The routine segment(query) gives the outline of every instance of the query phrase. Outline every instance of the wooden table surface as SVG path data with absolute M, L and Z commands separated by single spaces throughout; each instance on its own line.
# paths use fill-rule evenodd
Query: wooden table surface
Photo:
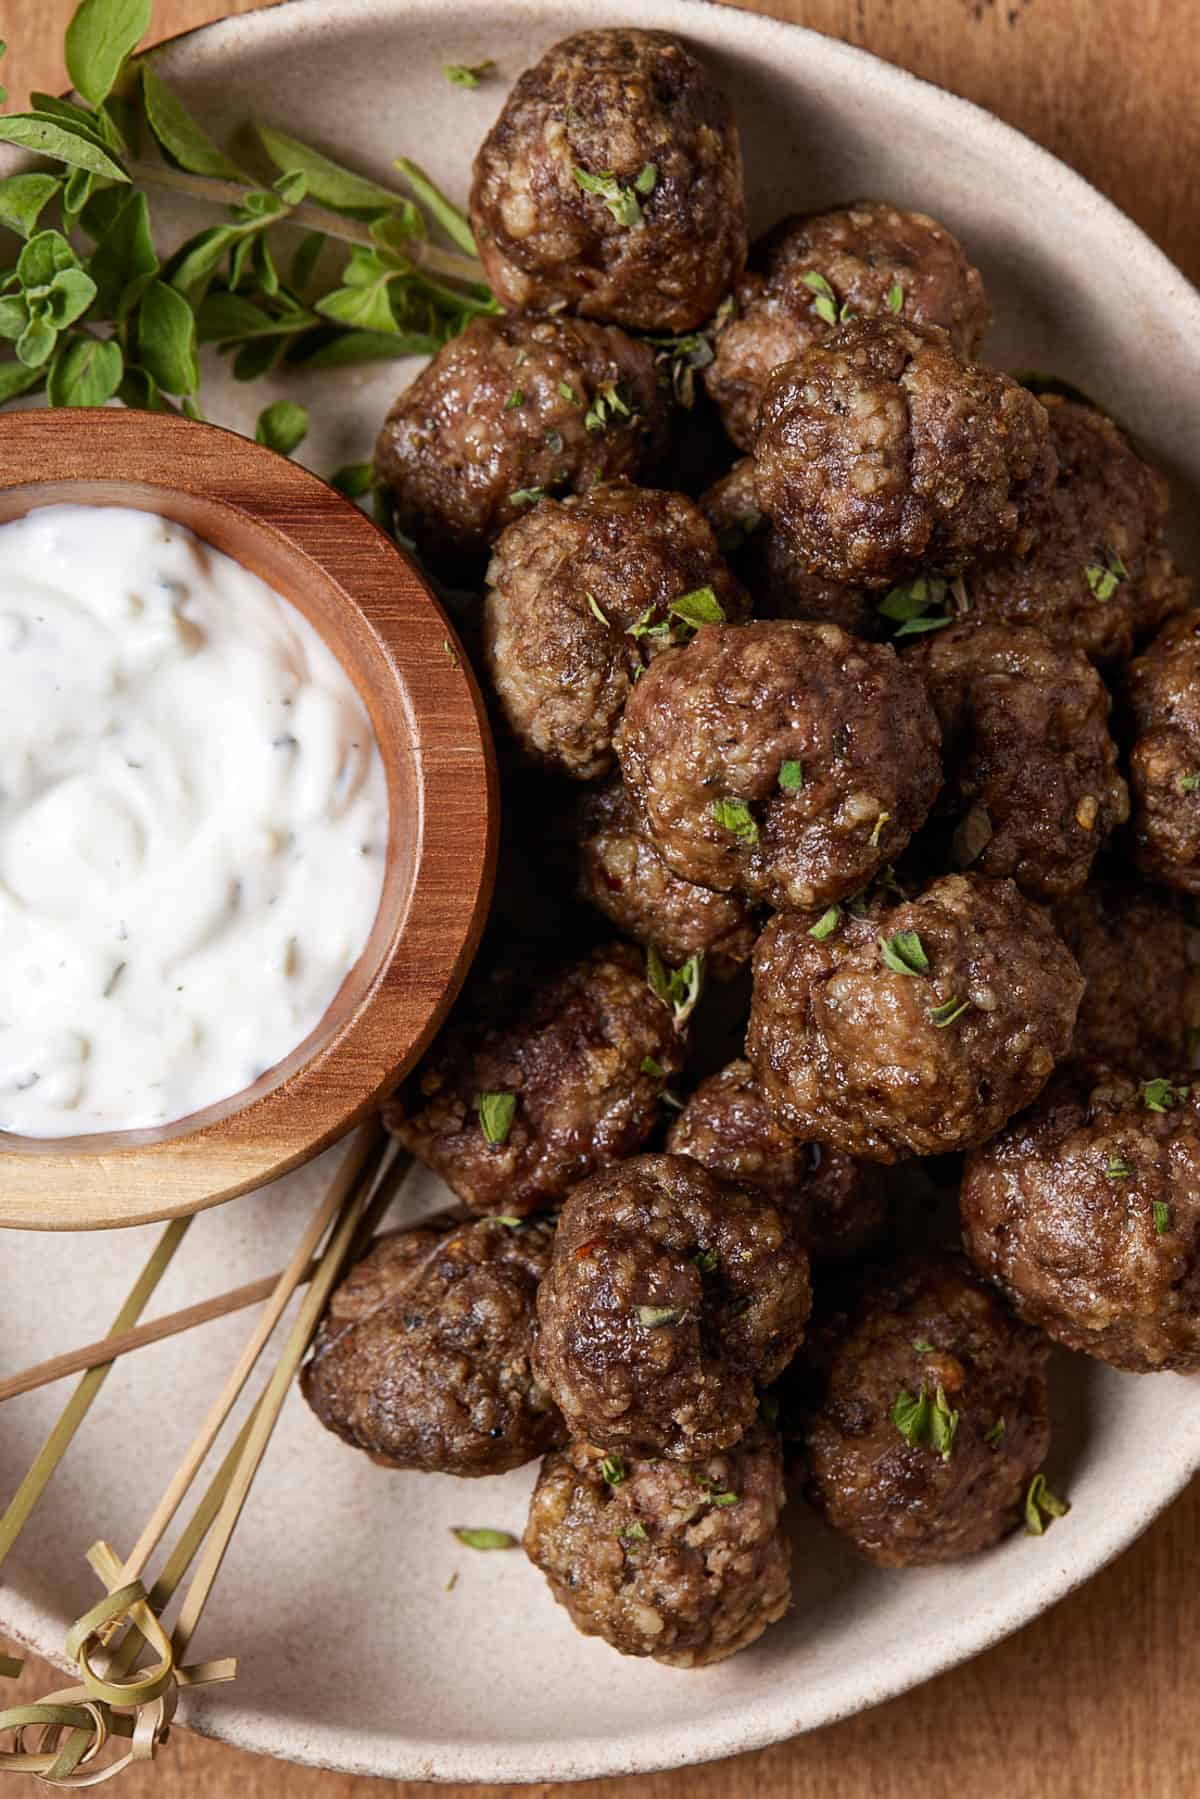
M 1194 1799 L 1200 1792 L 1200 1638 L 1193 1601 L 1200 1574 L 1200 1490 L 1194 1487 L 1118 1563 L 1034 1624 L 967 1666 L 867 1714 L 760 1754 L 675 1774 L 533 1790 L 539 1795 L 589 1793 L 613 1799 L 731 1799 L 752 1790 L 764 1799 L 1091 1799 Z M 971 98 L 1032 135 L 1083 172 L 1150 232 L 1193 280 L 1200 280 L 1200 47 L 1192 0 L 809 0 L 746 0 L 750 7 L 840 36 Z M 292 1768 L 177 1732 L 155 1767 L 123 1777 L 117 1790 L 133 1799 L 374 1799 L 390 1785 Z M 9 45 L 3 73 L 18 105 L 32 87 L 56 92 L 66 85 L 60 45 L 73 0 L 7 0 L 2 25 Z M 226 12 L 251 10 L 256 0 L 155 0 L 155 36 L 183 30 Z M 59 1683 L 52 1671 L 34 1664 L 19 1687 L 30 1699 Z M 442 1788 L 448 1799 L 530 1793 L 524 1788 Z M 391 1793 L 434 1799 L 435 1788 L 394 1784 Z M 1096 276 L 1119 282 L 1119 269 Z

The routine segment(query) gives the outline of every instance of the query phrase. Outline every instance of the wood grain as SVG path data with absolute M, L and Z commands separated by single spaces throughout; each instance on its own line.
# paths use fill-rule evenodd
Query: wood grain
M 1200 1732 L 1196 1724 L 1200 1647 L 1192 1599 L 1200 1572 L 1200 1490 L 1193 1489 L 1108 1571 L 1018 1635 L 971 1664 L 873 1712 L 754 1756 L 701 1769 L 569 1788 L 430 1788 L 369 1781 L 276 1765 L 178 1732 L 158 1766 L 123 1782 L 120 1791 L 133 1799 L 432 1799 L 497 1799 L 502 1793 L 628 1799 L 876 1799 L 1194 1799 L 1200 1791 Z M 1200 45 L 1191 0 L 745 0 L 742 0 L 751 7 L 845 38 L 987 106 L 1074 164 L 1144 226 L 1193 279 L 1199 279 Z M 71 0 L 7 0 L 7 81 L 19 100 L 30 86 L 53 90 L 62 85 L 61 37 Z M 252 10 L 251 0 L 156 0 L 156 32 L 186 29 L 231 10 Z M 31 1697 L 57 1682 L 51 1671 L 36 1663 L 19 1687 Z M 1120 270 L 1097 270 L 1097 279 L 1120 281 Z

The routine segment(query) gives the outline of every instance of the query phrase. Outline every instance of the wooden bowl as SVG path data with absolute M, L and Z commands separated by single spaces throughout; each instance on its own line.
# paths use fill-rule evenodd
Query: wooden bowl
M 412 1065 L 445 1015 L 477 945 L 494 875 L 497 796 L 495 765 L 482 703 L 457 638 L 430 590 L 393 545 L 356 507 L 301 467 L 237 434 L 170 415 L 105 409 L 31 411 L 0 416 L 0 524 L 47 503 L 118 505 L 154 511 L 179 522 L 262 577 L 301 611 L 340 660 L 368 709 L 384 764 L 389 794 L 389 837 L 382 899 L 369 942 L 318 1027 L 282 1062 L 241 1093 L 164 1127 L 55 1139 L 0 1135 L 0 1226 L 62 1231 L 128 1225 L 190 1213 L 262 1185 L 308 1159 L 347 1130 Z

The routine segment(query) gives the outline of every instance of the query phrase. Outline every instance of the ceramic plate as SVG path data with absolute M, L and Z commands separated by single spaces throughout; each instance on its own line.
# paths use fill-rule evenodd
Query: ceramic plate
M 405 1779 L 550 1780 L 647 1770 L 732 1754 L 817 1726 L 893 1695 L 983 1648 L 1054 1602 L 1130 1542 L 1200 1465 L 1200 1385 L 1167 1376 L 1141 1381 L 1066 1359 L 1055 1368 L 1057 1432 L 1048 1474 L 1074 1507 L 1043 1539 L 1017 1537 L 990 1554 L 945 1570 L 889 1574 L 867 1569 L 806 1515 L 795 1518 L 795 1607 L 754 1650 L 706 1673 L 685 1673 L 627 1660 L 577 1635 L 520 1554 L 482 1556 L 457 1547 L 448 1525 L 522 1527 L 532 1470 L 480 1483 L 386 1473 L 340 1446 L 292 1398 L 196 1643 L 198 1655 L 237 1654 L 239 1681 L 185 1701 L 185 1721 L 250 1750 Z M 496 56 L 508 80 L 569 28 L 626 21 L 675 29 L 701 47 L 734 98 L 746 153 L 752 224 L 865 192 L 929 209 L 961 235 L 984 270 L 997 319 L 986 350 L 1008 367 L 1053 369 L 1094 393 L 1189 487 L 1200 488 L 1200 438 L 1178 396 L 1194 383 L 1200 297 L 1128 221 L 1061 164 L 978 110 L 840 43 L 739 11 L 673 0 L 295 0 L 292 5 L 224 22 L 172 45 L 164 68 L 199 115 L 244 155 L 248 120 L 271 119 L 380 179 L 397 153 L 413 153 L 456 196 L 465 194 L 470 156 L 498 106 L 498 87 L 449 88 L 440 64 Z M 0 1626 L 53 1657 L 68 1625 L 96 1596 L 82 1553 L 100 1533 L 128 1549 L 248 1329 L 243 1318 L 146 1351 L 118 1371 L 3 1578 Z M 11 1368 L 103 1330 L 147 1251 L 149 1232 L 93 1238 L 7 1235 L 3 1248 L 4 1354 Z M 174 1307 L 280 1266 L 313 1198 L 320 1168 L 198 1219 L 156 1306 Z M 318 421 L 304 452 L 318 472 L 368 455 L 380 416 L 407 372 L 394 365 L 307 378 L 302 394 Z M 0 1445 L 0 1494 L 13 1490 L 63 1397 L 54 1389 L 5 1406 Z M 205 390 L 216 419 L 245 429 L 269 395 L 215 384 Z M 424 1176 L 405 1197 L 414 1215 L 438 1197 Z

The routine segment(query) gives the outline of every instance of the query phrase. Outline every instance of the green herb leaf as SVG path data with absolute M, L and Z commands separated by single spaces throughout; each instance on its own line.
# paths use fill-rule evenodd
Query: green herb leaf
M 145 288 L 138 314 L 138 341 L 140 360 L 160 388 L 168 393 L 192 395 L 197 391 L 199 380 L 196 341 L 196 320 L 192 309 L 181 294 L 161 280 L 154 280 Z
M 944 628 L 954 621 L 948 614 L 943 616 L 931 616 L 910 619 L 898 627 L 893 636 L 898 639 L 903 637 L 929 633 Z
M 564 379 L 559 381 L 557 385 L 557 390 L 560 396 L 569 402 L 575 404 L 579 403 L 578 396 L 570 383 Z
M 101 406 L 116 394 L 120 386 L 124 369 L 123 356 L 119 344 L 110 339 L 102 341 L 86 337 L 74 337 L 67 343 L 56 359 L 49 375 L 47 390 L 51 406 Z
M 717 1271 L 720 1261 L 718 1253 L 713 1249 L 700 1247 L 691 1258 L 701 1275 L 712 1275 Z
M 589 592 L 587 598 L 589 609 L 602 625 L 610 627 L 610 621 L 596 600 L 594 595 Z
M 256 441 L 286 456 L 290 456 L 307 434 L 309 426 L 309 415 L 306 408 L 289 400 L 279 400 L 268 406 L 259 414 L 255 432 Z
M 759 829 L 747 806 L 740 800 L 719 799 L 712 803 L 712 814 L 719 826 L 730 833 L 740 842 L 750 845 L 756 844 L 759 839 Z
M 599 1471 L 602 1478 L 610 1487 L 615 1488 L 620 1486 L 626 1480 L 626 1471 L 622 1456 L 611 1452 L 603 1458 L 599 1465 Z
M 1184 794 L 1195 792 L 1200 786 L 1200 770 L 1179 777 L 1177 783 L 1179 791 Z
M 394 165 L 403 174 L 418 202 L 438 224 L 449 239 L 460 249 L 472 257 L 477 253 L 477 247 L 466 215 L 448 199 L 416 163 L 405 157 L 396 158 Z
M 355 464 L 345 465 L 334 472 L 330 478 L 330 485 L 348 498 L 355 500 L 362 498 L 370 492 L 374 482 L 375 470 L 372 462 L 361 462 Z
M 918 577 L 910 582 L 892 587 L 880 602 L 878 609 L 882 617 L 908 624 L 929 613 L 930 609 L 944 604 L 948 585 L 945 580 L 935 577 Z M 949 615 L 939 615 L 937 625 L 925 624 L 914 628 L 918 630 L 937 628 L 944 622 L 949 622 Z M 905 633 L 896 631 L 897 636 Z
M 452 1533 L 462 1545 L 473 1550 L 484 1551 L 510 1550 L 518 1546 L 518 1540 L 511 1532 L 485 1527 L 452 1527 Z
M 1069 1504 L 1052 1493 L 1047 1486 L 1044 1474 L 1038 1473 L 1031 1481 L 1027 1490 L 1024 1507 L 1025 1528 L 1028 1534 L 1040 1536 L 1054 1520 L 1063 1516 L 1070 1510 Z
M 301 174 L 305 177 L 308 197 L 337 212 L 348 214 L 376 214 L 393 210 L 402 204 L 403 196 L 373 181 L 352 172 L 275 127 L 259 123 L 255 128 L 264 150 L 276 167 L 286 174 Z
M 489 1145 L 498 1146 L 505 1143 L 509 1135 L 516 1108 L 516 1095 L 510 1092 L 488 1092 L 477 1095 L 477 1104 L 482 1131 Z
M 890 819 L 891 815 L 889 811 L 883 809 L 876 819 L 868 840 L 870 847 L 878 848 L 884 827 Z
M 926 975 L 929 971 L 929 963 L 918 933 L 914 931 L 899 931 L 890 938 L 879 937 L 879 946 L 882 959 L 887 967 L 893 972 L 904 975 Z
M 621 1539 L 639 1542 L 647 1540 L 647 1533 L 643 1525 L 637 1519 L 623 1527 L 619 1534 Z
M 17 342 L 17 356 L 21 362 L 31 369 L 41 368 L 53 354 L 57 341 L 57 330 L 43 317 L 31 317 Z
M 46 309 L 50 322 L 60 330 L 73 323 L 85 313 L 95 297 L 97 285 L 82 269 L 67 269 L 54 276 L 46 298 Z
M 642 168 L 633 183 L 635 191 L 642 197 L 646 197 L 653 191 L 657 181 L 657 166 L 652 163 L 646 163 Z
M 998 1416 L 984 1434 L 984 1441 L 991 1447 L 997 1447 L 1003 1442 L 1006 1432 L 1006 1422 L 1004 1416 Z
M 42 209 L 61 191 L 62 183 L 56 176 L 38 173 L 23 173 L 0 180 L 0 224 L 26 239 L 33 233 Z
M 809 930 L 809 935 L 819 941 L 823 941 L 835 932 L 842 918 L 842 909 L 840 905 L 834 904 L 829 907 Z
M 509 1229 L 518 1229 L 524 1221 L 515 1215 L 490 1215 L 488 1221 L 505 1227 Z
M 902 1390 L 893 1405 L 892 1420 L 910 1447 L 930 1447 L 946 1461 L 950 1461 L 960 1415 L 950 1408 L 943 1386 L 939 1384 L 932 1396 L 924 1382 L 916 1396 Z
M 733 1506 L 740 1502 L 740 1495 L 721 1487 L 720 1483 L 706 1476 L 698 1475 L 695 1483 L 711 1504 L 721 1507 Z
M 343 325 L 377 333 L 396 333 L 398 327 L 388 290 L 390 284 L 396 277 L 396 271 L 383 270 L 371 283 L 347 285 L 333 290 L 317 301 L 314 308 L 317 313 Z
M 932 1353 L 935 1347 L 928 1339 L 922 1338 L 913 1339 L 912 1347 L 920 1354 L 925 1354 Z
M 141 65 L 142 95 L 146 119 L 155 138 L 168 157 L 188 172 L 213 178 L 246 183 L 246 175 L 208 136 L 158 74 L 151 61 Z
M 75 167 L 84 168 L 117 182 L 128 183 L 129 177 L 119 163 L 89 137 L 55 120 L 32 114 L 8 114 L 0 117 L 0 141 L 8 142 Z
M 118 191 L 119 204 L 107 228 L 99 238 L 89 262 L 89 272 L 97 287 L 96 306 L 101 316 L 122 320 L 139 300 L 146 286 L 159 272 L 159 263 L 152 239 L 148 204 L 145 195 L 138 191 L 122 192 Z
M 474 65 L 454 64 L 443 64 L 442 69 L 443 76 L 453 85 L 471 89 L 477 88 L 483 78 L 496 68 L 495 59 L 487 58 Z
M 960 1001 L 955 995 L 939 1005 L 930 1009 L 927 1015 L 936 1028 L 947 1028 L 972 1007 L 973 1002 L 969 998 Z
M 795 792 L 801 790 L 804 785 L 802 761 L 789 759 L 784 761 L 781 765 L 778 777 L 778 785 L 784 792 Z
M 64 59 L 74 87 L 95 107 L 105 100 L 115 84 L 125 61 L 149 28 L 151 11 L 150 0 L 81 0 L 66 30 Z
M 628 228 L 638 225 L 642 217 L 642 211 L 635 186 L 652 172 L 650 187 L 638 191 L 649 192 L 658 176 L 654 165 L 647 164 L 636 179 L 634 187 L 623 185 L 611 170 L 594 174 L 578 166 L 573 169 L 574 180 L 583 192 L 601 199 L 616 222 L 623 227 Z
M 1186 1090 L 1162 1078 L 1157 1078 L 1143 1083 L 1141 1091 L 1144 1105 L 1149 1110 L 1161 1113 L 1167 1112 L 1186 1097 Z
M 677 1325 L 687 1317 L 686 1307 L 670 1306 L 641 1305 L 635 1308 L 639 1324 L 646 1329 L 655 1329 Z
M 656 946 L 652 944 L 647 948 L 647 981 L 653 992 L 672 1010 L 676 1031 L 681 1030 L 691 1015 L 702 994 L 704 981 L 704 956 L 702 952 L 693 955 L 679 969 L 670 969 L 664 962 Z
M 546 490 L 542 487 L 515 489 L 509 496 L 510 503 L 519 507 L 535 505 L 541 502 L 546 496 Z
M 898 314 L 902 312 L 905 300 L 905 292 L 903 286 L 897 281 L 890 286 L 886 295 L 886 304 L 891 313 Z
M 1164 1234 L 1170 1231 L 1172 1224 L 1171 1207 L 1166 1201 L 1153 1201 L 1152 1210 L 1155 1229 L 1158 1234 Z
M 65 237 L 57 230 L 46 230 L 36 234 L 25 244 L 18 259 L 16 273 L 22 287 L 27 290 L 48 289 L 57 276 L 64 271 L 81 267 L 79 260 Z
M 1110 1151 L 1107 1158 L 1105 1171 L 1106 1177 L 1112 1180 L 1124 1180 L 1130 1178 L 1134 1171 L 1132 1165 L 1122 1157 Z
M 702 624 L 724 622 L 725 613 L 711 586 L 705 586 L 685 594 L 670 603 L 667 612 L 694 630 Z
M 45 378 L 42 368 L 29 369 L 19 361 L 0 363 L 0 404 L 37 388 Z
M 641 1072 L 653 1078 L 660 1079 L 665 1077 L 665 1071 L 663 1067 L 657 1060 L 650 1056 L 644 1057 L 640 1066 Z

